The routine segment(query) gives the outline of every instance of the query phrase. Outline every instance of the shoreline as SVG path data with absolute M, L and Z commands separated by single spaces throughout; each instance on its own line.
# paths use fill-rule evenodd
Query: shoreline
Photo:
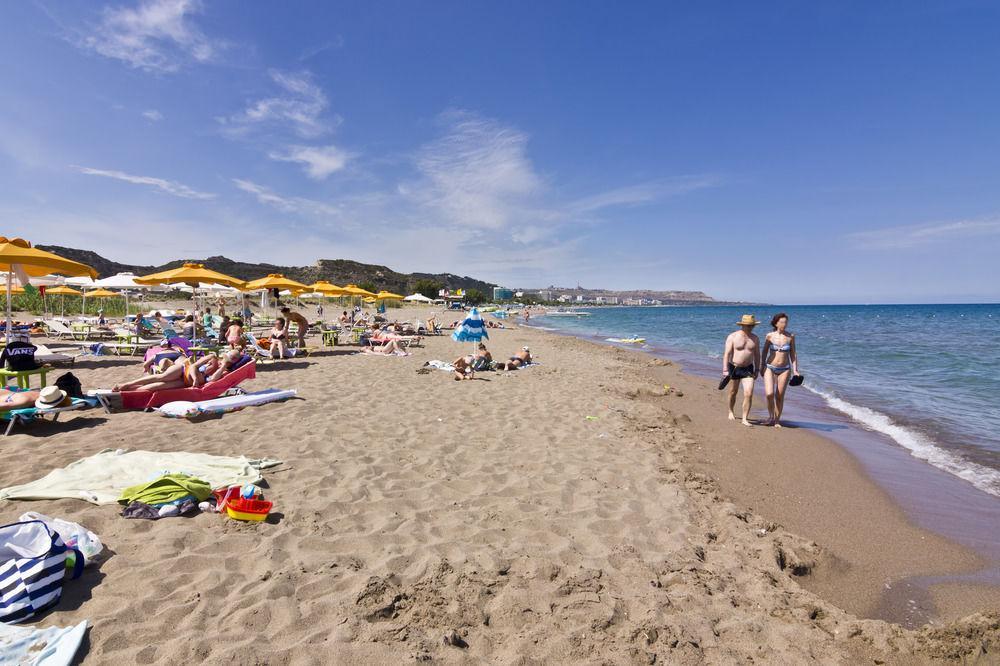
M 612 345 L 600 338 L 542 326 L 542 318 L 528 328 L 641 357 L 668 360 L 668 367 L 652 367 L 652 386 L 681 386 L 686 398 L 697 396 L 696 404 L 685 407 L 685 426 L 698 436 L 699 445 L 689 453 L 691 463 L 701 472 L 711 476 L 730 499 L 783 524 L 795 533 L 814 540 L 830 549 L 832 571 L 803 580 L 803 585 L 858 616 L 885 620 L 913 628 L 928 622 L 953 620 L 985 608 L 1000 609 L 1000 541 L 992 531 L 984 530 L 1000 501 L 899 448 L 887 462 L 858 458 L 859 446 L 846 446 L 826 433 L 819 423 L 809 422 L 796 427 L 794 393 L 786 405 L 786 427 L 778 431 L 762 426 L 747 430 L 724 419 L 724 395 L 705 375 L 687 370 L 688 364 L 667 351 Z M 927 502 L 906 504 L 905 500 L 934 489 L 944 492 L 946 508 L 937 515 L 913 515 Z M 901 461 L 923 469 L 904 483 L 888 484 L 876 474 Z M 767 414 L 759 380 L 755 392 L 752 418 Z M 976 523 L 961 525 L 947 522 L 959 512 L 978 512 Z M 890 552 L 877 544 L 887 532 L 893 534 Z M 828 512 L 849 514 L 853 519 L 831 518 Z M 750 447 L 777 447 L 767 452 Z M 826 513 L 814 504 L 827 506 Z M 956 485 L 962 492 L 954 498 Z
M 445 337 L 429 337 L 406 358 L 359 354 L 353 345 L 319 350 L 308 358 L 261 366 L 245 389 L 295 388 L 300 398 L 194 422 L 134 412 L 85 413 L 52 423 L 37 423 L 5 439 L 4 485 L 23 484 L 107 447 L 270 457 L 285 463 L 264 473 L 267 499 L 276 502 L 272 521 L 247 525 L 211 513 L 153 522 L 121 519 L 116 506 L 93 506 L 75 499 L 0 502 L 0 519 L 12 522 L 26 510 L 79 522 L 99 535 L 110 557 L 65 586 L 61 603 L 32 624 L 44 627 L 91 621 L 85 663 L 308 662 L 379 663 L 406 661 L 521 663 L 798 663 L 819 659 L 835 663 L 932 663 L 1000 653 L 1000 613 L 972 613 L 958 621 L 913 630 L 849 613 L 825 596 L 822 584 L 851 564 L 856 587 L 879 579 L 831 546 L 767 514 L 767 507 L 733 500 L 719 474 L 700 471 L 693 456 L 703 444 L 697 429 L 714 423 L 691 410 L 715 404 L 673 363 L 564 336 L 521 327 L 490 331 L 489 348 L 500 358 L 527 344 L 541 364 L 521 371 L 479 373 L 475 381 L 455 382 L 450 373 L 424 368 L 429 359 L 450 360 L 470 349 Z M 137 357 L 83 357 L 71 368 L 87 388 L 111 386 L 138 373 Z M 897 514 L 886 513 L 885 548 L 898 550 L 923 533 Z M 936 591 L 949 618 L 965 614 L 971 585 Z M 932 535 L 928 550 L 972 564 L 975 556 Z M 683 395 L 662 390 L 660 371 L 676 372 Z M 469 645 L 462 649 L 441 641 L 453 630 Z M 426 310 L 408 308 L 392 316 L 425 318 Z M 846 475 L 874 487 L 861 472 L 847 465 Z

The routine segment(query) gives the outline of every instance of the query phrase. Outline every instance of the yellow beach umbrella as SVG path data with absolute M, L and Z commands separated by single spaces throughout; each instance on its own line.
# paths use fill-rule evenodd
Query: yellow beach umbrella
M 64 285 L 59 286 L 50 288 L 46 288 L 46 294 L 51 295 L 60 295 L 64 296 L 69 295 L 80 295 L 83 293 Z
M 243 289 L 245 284 L 242 280 L 205 268 L 203 264 L 193 263 L 186 263 L 182 266 L 157 273 L 135 278 L 136 283 L 142 285 L 159 285 L 175 283 L 182 283 L 197 289 L 201 283 L 214 283 L 234 287 L 238 289 Z
M 121 295 L 120 293 L 101 288 L 93 290 L 85 293 L 88 297 L 97 298 L 107 298 L 120 297 Z
M 54 273 L 70 276 L 82 276 L 97 277 L 97 272 L 91 267 L 33 247 L 25 239 L 0 237 L 0 271 L 7 271 L 7 322 L 6 331 L 8 338 L 12 327 L 11 316 L 11 291 L 15 274 L 21 284 L 27 284 L 30 276 L 39 277 Z
M 376 294 L 361 288 L 356 285 L 352 284 L 348 284 L 344 289 L 346 295 L 355 296 L 365 297 L 369 297 L 374 298 Z
M 12 286 L 9 288 L 4 284 L 2 288 L 4 292 L 8 292 L 12 294 L 25 294 L 23 287 L 17 286 Z
M 161 285 L 181 283 L 193 288 L 192 296 L 195 297 L 197 290 L 202 283 L 217 284 L 243 289 L 245 285 L 244 281 L 207 268 L 201 263 L 184 263 L 182 266 L 157 273 L 135 278 L 135 284 L 146 285 Z M 195 309 L 197 312 L 197 301 L 195 301 Z
M 312 291 L 327 296 L 337 296 L 346 295 L 347 293 L 344 288 L 337 286 L 325 280 L 320 280 L 308 286 Z
M 62 316 L 65 316 L 65 299 L 66 295 L 81 295 L 81 292 L 64 285 L 60 285 L 52 288 L 46 288 L 45 292 L 46 296 L 54 294 L 61 296 Z
M 364 297 L 364 302 L 371 304 L 376 302 L 376 299 L 373 297 L 366 297 L 365 299 Z
M 403 300 L 405 297 L 401 295 L 390 292 L 384 290 L 380 290 L 376 296 L 376 300 Z
M 310 287 L 294 280 L 287 278 L 282 274 L 269 274 L 268 276 L 247 282 L 244 288 L 247 291 L 255 291 L 263 289 L 269 289 L 288 290 L 294 293 L 302 293 L 310 290 Z

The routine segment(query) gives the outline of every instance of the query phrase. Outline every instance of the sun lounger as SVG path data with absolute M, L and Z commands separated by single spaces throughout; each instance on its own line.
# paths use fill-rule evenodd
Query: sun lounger
M 58 339 L 67 338 L 74 339 L 74 331 L 65 324 L 57 320 L 44 320 L 43 322 L 48 332 L 48 337 L 53 337 Z
M 3 436 L 8 436 L 17 424 L 27 424 L 34 421 L 50 417 L 53 422 L 57 420 L 62 413 L 66 412 L 84 410 L 102 406 L 108 411 L 107 403 L 96 397 L 87 397 L 85 398 L 72 398 L 72 404 L 64 407 L 49 409 L 39 409 L 35 407 L 22 408 L 0 413 L 0 420 L 7 421 L 7 425 Z
M 245 332 L 244 334 L 246 341 L 246 351 L 253 356 L 264 359 L 272 359 L 270 349 L 266 349 L 260 345 L 258 339 L 251 332 Z M 309 347 L 297 348 L 286 346 L 285 350 L 286 356 L 283 358 L 293 358 L 297 356 L 308 356 L 311 350 Z
M 241 382 L 256 377 L 256 363 L 251 361 L 217 380 L 198 387 L 170 389 L 158 391 L 124 391 L 120 393 L 123 409 L 130 410 L 143 410 L 155 408 L 174 401 L 185 401 L 196 402 L 219 397 L 227 390 L 236 386 Z

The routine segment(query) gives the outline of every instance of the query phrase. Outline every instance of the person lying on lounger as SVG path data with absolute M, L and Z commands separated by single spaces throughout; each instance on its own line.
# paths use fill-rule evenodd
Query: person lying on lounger
M 68 406 L 72 402 L 65 392 L 55 389 L 62 395 L 55 395 L 49 396 L 49 403 L 40 403 L 41 395 L 41 390 L 15 391 L 0 388 L 0 412 L 6 412 L 11 410 L 35 407 L 46 409 Z
M 382 344 L 364 348 L 362 351 L 364 353 L 382 355 L 395 355 L 406 356 L 408 354 L 398 340 L 394 339 L 388 339 Z
M 528 347 L 523 347 L 522 350 L 515 355 L 511 356 L 508 363 L 499 363 L 496 368 L 503 370 L 514 370 L 532 363 L 532 358 Z
M 117 392 L 124 391 L 156 391 L 180 388 L 198 387 L 221 378 L 243 357 L 239 350 L 229 350 L 220 357 L 210 353 L 198 358 L 188 358 L 167 367 L 162 373 L 154 375 L 146 375 L 136 380 L 117 385 L 112 390 Z

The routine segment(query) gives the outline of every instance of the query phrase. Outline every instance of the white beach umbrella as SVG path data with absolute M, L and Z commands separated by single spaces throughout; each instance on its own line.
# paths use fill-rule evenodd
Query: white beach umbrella
M 419 293 L 416 293 L 411 295 L 404 298 L 403 300 L 409 302 L 432 303 L 433 300 Z

